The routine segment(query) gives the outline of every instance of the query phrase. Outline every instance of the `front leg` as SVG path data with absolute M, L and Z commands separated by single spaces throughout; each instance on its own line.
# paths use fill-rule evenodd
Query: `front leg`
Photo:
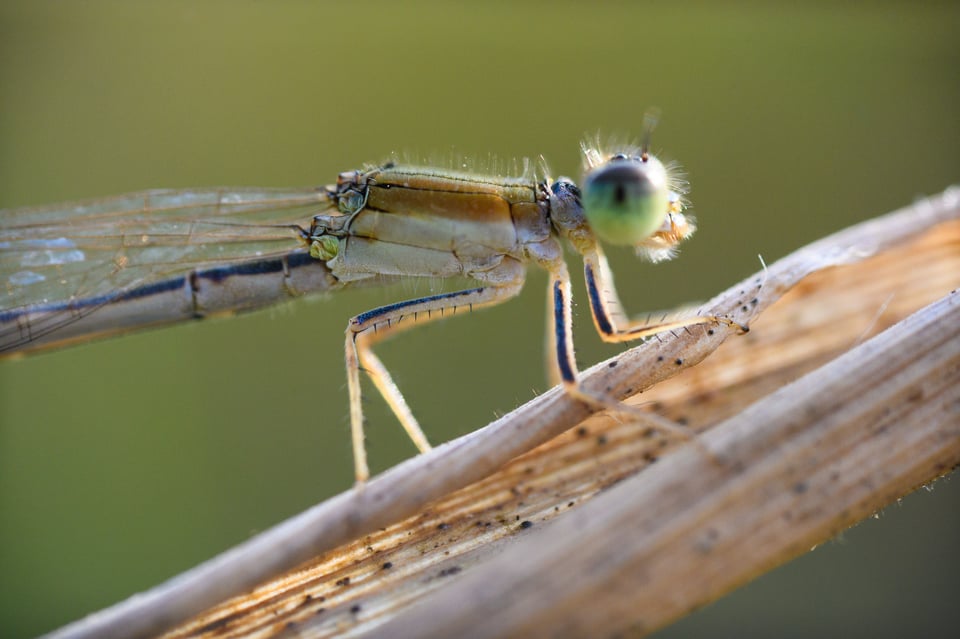
M 735 327 L 741 332 L 748 332 L 748 328 L 728 318 L 713 316 L 698 316 L 665 320 L 657 322 L 628 320 L 624 312 L 613 282 L 613 277 L 604 254 L 598 244 L 594 243 L 582 251 L 585 279 L 591 312 L 597 332 L 604 341 L 617 343 L 631 341 L 673 329 L 702 324 L 724 324 Z

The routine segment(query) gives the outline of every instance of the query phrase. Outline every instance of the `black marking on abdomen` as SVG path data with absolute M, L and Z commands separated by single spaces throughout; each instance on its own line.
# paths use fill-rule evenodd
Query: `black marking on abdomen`
M 200 290 L 203 280 L 220 283 L 232 276 L 256 275 L 283 272 L 293 268 L 317 264 L 317 260 L 305 252 L 297 252 L 286 257 L 240 263 L 233 265 L 193 271 L 164 280 L 128 289 L 97 296 L 64 302 L 24 306 L 0 312 L 0 322 L 11 322 L 21 317 L 36 313 L 50 313 L 64 311 L 78 311 L 102 307 L 109 304 L 139 299 L 180 290 L 187 290 L 192 298 Z

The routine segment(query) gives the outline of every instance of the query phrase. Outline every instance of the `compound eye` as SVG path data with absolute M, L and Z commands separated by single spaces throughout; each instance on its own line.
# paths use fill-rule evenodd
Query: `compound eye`
M 584 213 L 594 233 L 604 241 L 619 245 L 635 245 L 647 239 L 661 227 L 670 209 L 668 178 L 666 170 L 660 161 L 653 156 L 641 157 L 627 157 L 620 154 L 591 170 L 585 177 L 582 198 Z

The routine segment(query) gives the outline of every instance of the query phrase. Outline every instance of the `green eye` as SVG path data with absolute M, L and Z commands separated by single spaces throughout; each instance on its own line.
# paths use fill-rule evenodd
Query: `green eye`
M 622 245 L 635 245 L 647 239 L 662 226 L 670 208 L 668 178 L 666 170 L 661 162 L 652 156 L 641 157 L 618 155 L 588 172 L 584 180 L 582 199 L 584 213 L 592 229 L 597 236 L 608 243 Z

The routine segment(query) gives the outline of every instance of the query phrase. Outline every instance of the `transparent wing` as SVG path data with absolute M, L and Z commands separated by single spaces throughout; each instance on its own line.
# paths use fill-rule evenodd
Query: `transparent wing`
M 339 284 L 323 263 L 309 257 L 304 236 L 314 215 L 331 212 L 334 207 L 324 189 L 208 189 L 175 191 L 149 191 L 82 202 L 0 211 L 0 356 L 55 347 L 201 316 L 208 312 L 238 311 L 273 304 L 306 291 L 331 290 Z
M 0 211 L 0 276 L 3 285 L 0 307 L 5 311 L 36 305 L 47 305 L 79 299 L 100 297 L 163 280 L 196 269 L 285 254 L 305 245 L 297 229 L 309 229 L 312 216 L 332 208 L 323 189 L 251 189 L 157 190 L 51 206 Z

